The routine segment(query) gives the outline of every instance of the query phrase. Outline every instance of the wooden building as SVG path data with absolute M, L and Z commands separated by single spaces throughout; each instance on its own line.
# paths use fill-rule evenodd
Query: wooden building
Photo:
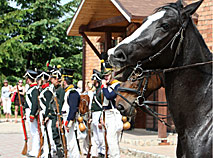
M 174 2 L 177 0 L 82 0 L 75 14 L 67 31 L 67 36 L 83 36 L 83 79 L 84 83 L 91 80 L 92 71 L 94 68 L 100 70 L 101 66 L 100 60 L 102 56 L 105 56 L 108 49 L 114 46 L 123 39 L 128 36 L 138 28 L 141 24 L 144 19 L 149 15 L 153 13 L 154 9 L 163 5 L 170 2 Z M 213 50 L 212 33 L 212 12 L 213 4 L 211 0 L 205 0 L 193 17 L 210 50 Z M 167 128 L 151 117 L 143 113 L 138 113 L 136 117 L 135 128 L 144 128 L 153 130 L 164 131 L 160 137 L 164 137 L 166 129 Z M 165 101 L 165 94 L 164 89 L 160 89 L 159 91 L 154 93 L 149 99 L 154 100 Z M 155 107 L 155 110 L 160 113 L 167 114 L 167 107 Z M 189 3 L 193 2 L 193 0 L 185 0 L 184 3 Z

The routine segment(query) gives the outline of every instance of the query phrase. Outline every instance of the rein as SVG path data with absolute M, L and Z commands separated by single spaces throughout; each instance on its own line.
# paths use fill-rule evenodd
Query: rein
M 213 62 L 213 61 L 209 61 L 205 62 L 197 63 L 187 65 L 176 67 L 164 69 L 160 70 L 162 69 L 154 70 L 143 70 L 141 62 L 139 61 L 138 63 L 131 74 L 128 79 L 135 81 L 136 80 L 140 79 L 144 72 L 153 71 L 157 72 L 158 73 L 164 72 L 163 73 L 175 71 L 180 70 L 191 68 L 197 67 L 199 66 L 203 66 L 208 64 L 212 64 Z
M 179 70 L 188 69 L 186 68 L 191 68 L 199 66 L 207 65 L 208 64 L 212 64 L 213 62 L 213 61 L 208 61 L 206 62 L 197 63 L 193 64 L 187 65 L 171 68 L 165 69 L 162 70 L 163 73 L 168 72 Z

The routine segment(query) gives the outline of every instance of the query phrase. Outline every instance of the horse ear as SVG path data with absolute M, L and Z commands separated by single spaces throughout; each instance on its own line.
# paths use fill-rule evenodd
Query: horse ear
M 187 15 L 185 16 L 193 15 L 195 12 L 199 7 L 203 1 L 204 0 L 200 0 L 200 1 L 190 4 L 183 8 L 182 13 L 183 14 Z
M 182 0 L 177 0 L 176 5 L 177 3 L 178 8 L 183 8 L 183 5 Z

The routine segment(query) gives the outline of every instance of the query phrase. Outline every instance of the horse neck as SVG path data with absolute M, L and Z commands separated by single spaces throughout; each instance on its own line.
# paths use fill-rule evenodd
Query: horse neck
M 176 60 L 176 66 L 188 65 L 191 64 L 208 61 L 212 60 L 212 54 L 208 48 L 203 38 L 197 29 L 195 25 L 190 18 L 186 29 L 184 32 L 184 40 L 182 44 L 182 50 Z
M 205 62 L 213 60 L 212 59 L 212 54 L 205 43 L 201 35 L 194 24 L 190 18 L 187 28 L 184 32 L 184 39 L 182 43 L 182 47 L 180 50 L 179 54 L 175 60 L 175 62 L 174 67 L 178 67 L 190 65 L 192 64 Z M 171 79 L 173 74 L 174 75 L 176 79 L 185 75 L 188 77 L 192 78 L 194 77 L 196 78 L 200 76 L 207 75 L 207 79 L 209 77 L 211 78 L 212 69 L 212 65 L 211 64 L 207 64 L 207 65 L 195 67 L 193 68 L 188 68 L 181 70 L 176 70 L 169 73 Z M 190 73 L 190 71 L 194 71 L 196 68 L 198 71 L 198 72 L 190 74 L 191 76 L 189 76 L 189 72 Z M 175 75 L 178 73 L 179 73 L 179 75 Z
M 169 108 L 170 110 L 177 128 L 184 129 L 190 124 L 194 124 L 193 122 L 189 123 L 187 117 L 194 117 L 194 122 L 198 123 L 204 120 L 209 120 L 204 117 L 210 113 L 211 105 L 211 100 L 212 76 L 211 78 L 212 68 L 210 63 L 208 65 L 191 68 L 187 68 L 182 70 L 177 70 L 165 73 L 165 87 L 167 100 L 169 104 Z M 212 60 L 212 55 L 208 49 L 202 37 L 196 28 L 190 20 L 189 23 L 185 31 L 184 35 L 184 39 L 182 44 L 182 48 L 179 55 L 177 57 L 174 67 L 180 67 L 178 66 L 188 65 L 196 63 L 199 63 Z M 200 115 L 200 119 L 196 121 L 195 115 L 198 119 Z

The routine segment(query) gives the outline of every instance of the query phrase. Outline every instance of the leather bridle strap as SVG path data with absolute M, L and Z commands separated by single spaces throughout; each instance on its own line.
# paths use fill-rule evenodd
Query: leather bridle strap
M 129 123 L 131 121 L 132 111 L 133 113 L 133 108 L 132 107 L 136 108 L 136 105 L 133 103 L 132 103 L 122 95 L 111 87 L 110 87 L 113 91 L 123 99 L 129 104 L 131 109 L 130 108 L 130 112 L 129 116 L 130 114 Z M 128 117 L 128 116 L 127 115 L 127 117 Z
M 142 105 L 138 105 L 139 108 L 146 113 L 152 116 L 158 120 L 165 125 L 171 128 L 171 126 L 162 119 L 158 117 L 155 113 L 149 106 L 145 104 L 140 104 Z
M 145 104 L 154 104 L 161 106 L 166 106 L 164 105 L 159 105 L 160 104 L 164 104 L 168 102 L 147 101 L 145 101 L 144 96 L 148 84 L 148 80 L 150 76 L 150 72 L 149 75 L 146 79 L 145 84 L 143 88 L 142 95 L 140 91 L 140 93 L 141 95 L 137 97 L 137 99 L 132 103 L 121 94 L 118 92 L 119 91 L 126 92 L 126 91 L 133 92 L 137 94 L 140 94 L 137 92 L 141 90 L 143 80 L 141 79 L 139 83 L 139 86 L 137 90 L 131 89 L 133 88 L 128 88 L 120 87 L 119 86 L 118 91 L 116 91 L 112 88 L 111 89 L 125 101 L 130 105 L 131 109 L 130 110 L 130 115 L 129 113 L 130 117 L 132 113 L 132 107 L 138 107 L 144 112 L 152 116 L 158 120 L 165 125 L 169 127 L 171 127 L 170 125 L 166 123 L 163 119 L 170 117 L 166 115 L 160 114 L 154 111 L 147 105 Z M 139 102 L 139 97 L 142 97 L 143 101 L 141 105 Z M 167 116 L 163 118 L 158 117 L 158 115 L 163 116 Z
M 154 106 L 167 106 L 167 102 L 153 101 L 151 101 L 147 100 L 142 103 L 147 104 Z
M 143 80 L 141 80 L 139 81 L 139 85 L 137 89 L 137 90 L 132 88 L 118 87 L 118 90 L 116 91 L 125 92 L 130 92 L 138 94 L 136 95 L 141 95 L 141 91 L 140 90 L 142 86 Z
M 182 26 L 179 30 L 166 45 L 159 51 L 153 55 L 148 58 L 148 59 L 141 61 L 140 62 L 141 65 L 145 64 L 152 61 L 156 58 L 161 55 L 164 50 L 171 44 L 171 48 L 172 47 L 174 42 L 179 35 L 181 34 L 181 35 L 183 34 L 183 30 L 184 30 Z M 176 47 L 175 56 L 172 63 L 174 63 L 175 59 L 177 55 L 176 54 L 179 54 L 179 48 L 183 40 L 182 38 L 180 41 L 179 39 L 179 41 L 177 49 Z M 183 37 L 184 36 L 180 37 L 183 38 Z
M 162 70 L 163 73 L 168 72 L 175 71 L 176 70 L 180 70 L 184 69 L 191 68 L 199 66 L 202 66 L 208 64 L 212 64 L 213 62 L 213 61 L 208 61 L 206 62 L 198 63 L 187 65 L 176 67 L 165 69 Z
M 123 99 L 129 104 L 134 107 L 136 106 L 132 103 L 121 94 L 117 91 L 115 90 L 111 87 L 110 87 L 113 91 Z
M 181 18 L 179 19 L 181 23 L 180 24 L 181 26 L 178 31 L 165 46 L 152 56 L 151 56 L 147 59 L 139 62 L 141 62 L 141 65 L 152 61 L 156 58 L 161 55 L 164 50 L 170 45 L 171 45 L 170 48 L 171 49 L 172 49 L 175 41 L 180 34 L 181 36 L 177 46 L 173 60 L 171 65 L 172 67 L 176 59 L 177 55 L 179 55 L 180 48 L 184 38 L 183 33 L 183 32 L 188 24 L 189 20 L 188 18 L 184 23 L 183 20 Z M 178 11 L 178 15 L 180 18 L 180 12 L 171 7 L 164 7 L 165 10 L 166 8 L 169 9 L 173 10 L 174 12 L 177 11 Z

